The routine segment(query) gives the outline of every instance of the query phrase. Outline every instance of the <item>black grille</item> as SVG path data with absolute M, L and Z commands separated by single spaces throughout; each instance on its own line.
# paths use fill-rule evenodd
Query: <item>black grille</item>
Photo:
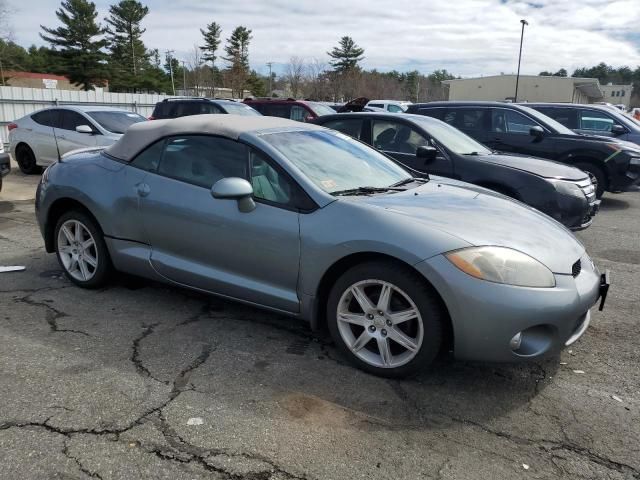
M 581 261 L 579 258 L 579 260 L 575 262 L 572 266 L 572 275 L 573 277 L 577 277 L 580 274 L 582 266 L 581 265 Z

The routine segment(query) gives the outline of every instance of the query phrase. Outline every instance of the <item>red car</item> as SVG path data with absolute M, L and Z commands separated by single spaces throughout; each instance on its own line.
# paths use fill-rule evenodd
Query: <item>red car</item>
M 244 103 L 252 107 L 265 116 L 274 116 L 304 122 L 311 120 L 323 115 L 333 114 L 336 112 L 328 106 L 318 102 L 302 100 L 286 99 L 256 98 L 244 99 Z

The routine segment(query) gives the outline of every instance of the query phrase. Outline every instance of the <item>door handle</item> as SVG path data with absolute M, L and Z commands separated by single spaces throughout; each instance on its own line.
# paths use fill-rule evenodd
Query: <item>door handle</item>
M 62 135 L 57 135 L 58 140 L 59 139 L 66 140 L 67 138 L 66 136 Z
M 140 183 L 136 185 L 138 195 L 142 197 L 146 197 L 150 192 L 151 190 L 148 184 L 144 183 Z

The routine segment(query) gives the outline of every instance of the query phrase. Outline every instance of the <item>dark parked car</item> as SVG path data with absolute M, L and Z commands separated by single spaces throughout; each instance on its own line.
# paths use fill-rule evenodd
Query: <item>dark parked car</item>
M 493 149 L 501 151 L 525 154 L 554 160 L 572 165 L 592 174 L 597 180 L 597 194 L 599 198 L 605 191 L 620 191 L 630 186 L 640 183 L 640 150 L 636 145 L 596 136 L 579 135 L 553 119 L 533 109 L 522 105 L 496 102 L 433 102 L 424 104 L 414 104 L 409 107 L 408 112 L 434 117 L 452 125 Z
M 548 160 L 516 155 L 497 154 L 455 128 L 439 120 L 419 115 L 384 113 L 347 113 L 321 117 L 312 123 L 335 129 L 371 145 L 403 164 L 415 170 L 457 179 L 485 187 L 521 201 L 545 213 L 573 229 L 584 229 L 590 225 L 599 205 L 592 182 L 588 175 L 579 169 Z
M 245 99 L 244 103 L 254 108 L 262 114 L 266 116 L 272 116 L 289 119 L 297 121 L 306 122 L 321 116 L 335 113 L 334 109 L 326 105 L 319 102 L 289 99 L 256 98 L 252 99 Z
M 157 103 L 149 120 L 167 119 L 202 114 L 213 114 L 256 115 L 261 115 L 256 110 L 242 103 L 230 100 L 218 99 L 211 99 L 196 97 L 188 97 L 186 98 L 169 98 Z
M 640 124 L 632 118 L 622 113 L 619 109 L 601 105 L 558 104 L 550 103 L 535 103 L 526 105 L 550 117 L 579 134 L 606 136 L 630 142 L 640 145 Z

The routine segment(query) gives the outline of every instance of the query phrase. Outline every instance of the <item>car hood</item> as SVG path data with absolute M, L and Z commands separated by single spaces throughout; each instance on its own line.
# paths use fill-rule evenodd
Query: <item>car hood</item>
M 615 144 L 619 147 L 626 149 L 638 150 L 640 147 L 635 143 L 620 139 L 611 137 L 594 135 L 588 134 L 577 133 L 574 135 L 562 134 L 558 135 L 559 137 L 570 140 L 577 141 L 585 141 L 585 140 L 594 142 Z
M 585 178 L 586 176 L 581 170 L 562 163 L 523 155 L 514 155 L 493 154 L 489 155 L 479 155 L 475 158 L 484 162 L 505 166 L 534 174 L 544 178 L 549 178 L 569 180 L 580 180 Z
M 559 274 L 571 274 L 572 266 L 584 253 L 584 247 L 564 226 L 542 213 L 521 203 L 481 187 L 444 178 L 434 178 L 429 182 L 417 188 L 395 193 L 357 197 L 350 197 L 371 207 L 384 209 L 391 214 L 406 215 L 407 219 L 419 222 L 429 228 L 434 228 L 459 238 L 475 246 L 487 245 L 508 247 L 525 253 L 543 263 L 553 272 Z

